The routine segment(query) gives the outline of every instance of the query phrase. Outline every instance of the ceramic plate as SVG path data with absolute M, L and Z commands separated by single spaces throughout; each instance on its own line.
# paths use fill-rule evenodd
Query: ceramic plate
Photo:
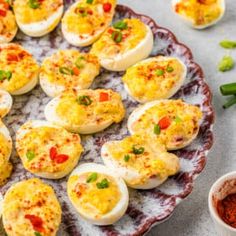
M 169 217 L 179 203 L 191 193 L 194 180 L 204 168 L 206 161 L 206 156 L 213 143 L 212 127 L 214 119 L 214 115 L 211 103 L 211 93 L 208 86 L 205 81 L 202 69 L 194 62 L 192 54 L 189 48 L 178 42 L 175 36 L 168 30 L 157 25 L 152 19 L 147 16 L 137 14 L 129 8 L 125 6 L 117 5 L 114 21 L 125 17 L 132 18 L 138 18 L 151 27 L 155 37 L 155 46 L 152 52 L 152 56 L 160 55 L 176 56 L 184 62 L 188 69 L 187 78 L 185 83 L 173 98 L 175 99 L 180 98 L 186 102 L 200 106 L 204 114 L 199 134 L 196 140 L 188 147 L 175 152 L 180 158 L 181 162 L 181 170 L 179 174 L 171 178 L 160 187 L 152 190 L 144 191 L 130 190 L 130 201 L 128 209 L 126 213 L 121 220 L 114 225 L 105 227 L 99 227 L 91 225 L 80 218 L 70 203 L 66 193 L 66 185 L 67 177 L 57 181 L 44 180 L 49 184 L 53 186 L 60 201 L 63 211 L 62 222 L 58 236 L 75 236 L 84 235 L 103 236 L 107 235 L 112 236 L 121 235 L 128 236 L 141 235 L 148 231 L 153 225 L 161 222 Z M 126 117 L 122 123 L 114 125 L 102 132 L 95 135 L 82 137 L 82 143 L 85 150 L 79 163 L 90 162 L 101 162 L 100 153 L 101 146 L 107 141 L 120 139 L 128 135 L 127 125 L 127 119 L 129 115 L 139 104 L 131 99 L 125 91 L 121 79 L 123 73 L 113 73 L 102 69 L 101 75 L 95 79 L 92 88 L 111 88 L 119 92 L 122 96 L 127 111 Z M 10 129 L 13 136 L 17 129 L 26 121 L 30 119 L 45 119 L 43 111 L 45 106 L 50 100 L 39 86 L 29 94 L 15 97 L 13 109 L 4 121 Z M 47 36 L 37 39 L 28 37 L 19 32 L 15 41 L 21 44 L 33 54 L 39 62 L 42 62 L 43 58 L 50 55 L 59 49 L 73 48 L 62 37 L 60 26 L 56 30 Z M 4 194 L 12 184 L 21 180 L 33 177 L 30 173 L 25 171 L 19 159 L 14 152 L 12 156 L 12 160 L 14 164 L 14 171 L 9 182 L 0 190 Z M 83 48 L 82 51 L 88 51 L 90 48 Z M 66 2 L 67 7 L 73 2 Z

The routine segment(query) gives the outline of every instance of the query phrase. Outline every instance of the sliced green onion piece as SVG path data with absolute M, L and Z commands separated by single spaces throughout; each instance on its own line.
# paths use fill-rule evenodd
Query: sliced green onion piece
M 86 95 L 82 96 L 79 96 L 76 101 L 81 105 L 83 105 L 88 106 L 92 104 L 92 101 L 90 97 L 88 96 L 84 96 Z
M 143 154 L 145 149 L 143 148 L 145 147 L 136 148 L 134 145 L 132 149 L 134 154 L 139 155 L 139 154 Z
M 112 34 L 112 36 L 111 36 L 113 40 L 117 43 L 120 43 L 122 40 L 122 33 L 119 31 L 113 31 Z
M 174 71 L 174 68 L 169 66 L 168 66 L 166 70 L 169 74 L 170 73 Z
M 9 71 L 0 70 L 0 81 L 2 81 L 6 79 L 7 79 L 9 82 L 12 77 L 12 73 L 13 72 Z
M 37 232 L 34 232 L 34 235 L 37 236 L 41 236 L 41 233 Z
M 87 0 L 86 3 L 91 4 L 93 3 L 93 0 Z
M 115 29 L 119 29 L 122 30 L 127 29 L 128 26 L 127 23 L 122 20 L 120 21 L 119 21 L 113 24 L 113 26 Z
M 95 172 L 91 174 L 90 175 L 87 179 L 86 182 L 89 183 L 93 182 L 97 180 L 98 174 Z
M 164 70 L 160 69 L 156 70 L 155 74 L 158 76 L 160 76 L 164 75 Z
M 109 187 L 109 183 L 107 179 L 105 178 L 100 182 L 96 184 L 96 185 L 98 189 L 104 189 Z
M 233 98 L 228 101 L 228 102 L 223 105 L 223 108 L 226 109 L 234 105 L 235 103 L 236 105 L 236 97 L 233 97 Z
M 220 86 L 220 90 L 222 94 L 222 95 L 226 96 L 228 95 L 232 95 L 236 94 L 236 83 L 228 83 L 230 84 L 225 84 Z
M 161 129 L 159 125 L 157 124 L 155 124 L 154 127 L 154 132 L 157 136 L 158 135 L 161 133 Z
M 129 161 L 130 157 L 130 155 L 125 155 L 124 157 L 124 161 L 127 162 Z
M 220 46 L 227 49 L 231 49 L 236 48 L 236 41 L 224 40 L 220 42 Z
M 224 56 L 221 60 L 218 65 L 218 70 L 222 72 L 225 72 L 230 70 L 234 68 L 235 63 L 233 58 L 231 56 L 227 55 L 225 56 Z
M 35 153 L 32 151 L 27 151 L 26 156 L 29 161 L 33 160 L 35 157 Z
M 66 67 L 61 67 L 60 66 L 59 71 L 61 74 L 69 75 L 73 75 L 73 70 L 70 69 Z
M 29 0 L 28 4 L 30 8 L 35 9 L 39 8 L 40 6 L 40 4 L 38 0 Z
M 82 69 L 84 66 L 84 64 L 82 63 L 85 59 L 86 58 L 82 56 L 80 57 L 76 60 L 75 64 L 78 69 Z
M 182 121 L 182 119 L 178 116 L 177 115 L 174 121 L 177 123 L 183 122 Z

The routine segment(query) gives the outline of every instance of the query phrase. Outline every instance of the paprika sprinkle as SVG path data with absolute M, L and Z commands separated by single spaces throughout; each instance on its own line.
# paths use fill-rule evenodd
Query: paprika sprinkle
M 221 219 L 227 224 L 234 228 L 236 228 L 236 192 L 235 194 L 231 194 L 226 197 L 222 200 L 218 202 L 217 207 L 217 211 Z

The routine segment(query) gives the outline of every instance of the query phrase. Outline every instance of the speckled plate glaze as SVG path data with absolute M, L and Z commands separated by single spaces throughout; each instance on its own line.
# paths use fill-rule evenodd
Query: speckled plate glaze
M 189 103 L 200 106 L 204 114 L 199 134 L 196 140 L 188 147 L 175 152 L 180 157 L 181 163 L 181 172 L 167 181 L 160 187 L 152 190 L 142 191 L 130 190 L 130 201 L 128 209 L 124 217 L 114 225 L 105 227 L 99 227 L 91 225 L 80 218 L 68 200 L 66 192 L 66 185 L 67 177 L 57 181 L 44 180 L 49 184 L 53 186 L 60 201 L 63 211 L 62 222 L 58 236 L 77 236 L 84 235 L 103 236 L 107 235 L 112 236 L 120 235 L 125 236 L 129 235 L 135 236 L 144 234 L 155 224 L 159 223 L 167 219 L 171 215 L 178 203 L 179 203 L 191 193 L 194 180 L 204 168 L 206 161 L 206 156 L 213 143 L 213 139 L 212 128 L 214 120 L 214 114 L 211 102 L 211 93 L 208 86 L 205 81 L 203 73 L 200 67 L 193 61 L 193 57 L 189 48 L 178 42 L 175 36 L 168 30 L 157 25 L 152 19 L 147 16 L 137 14 L 127 7 L 118 5 L 116 9 L 115 20 L 126 17 L 131 18 L 138 18 L 151 27 L 155 37 L 155 46 L 152 52 L 152 57 L 159 54 L 178 57 L 185 63 L 188 69 L 187 79 L 182 87 L 173 98 L 175 99 L 180 98 Z M 137 107 L 138 103 L 131 99 L 125 91 L 121 79 L 123 73 L 113 73 L 102 69 L 101 75 L 97 77 L 92 87 L 95 88 L 111 88 L 117 91 L 121 94 L 127 110 L 126 117 L 122 123 L 114 125 L 102 132 L 92 136 L 82 136 L 82 143 L 85 150 L 81 158 L 80 163 L 87 162 L 101 162 L 100 155 L 100 150 L 103 143 L 107 141 L 121 139 L 129 134 L 126 125 L 129 114 Z M 5 118 L 5 122 L 9 128 L 14 139 L 16 130 L 26 121 L 30 119 L 45 119 L 43 111 L 45 106 L 50 100 L 39 86 L 27 95 L 15 97 L 13 108 L 9 115 Z M 27 49 L 37 58 L 38 62 L 42 62 L 43 57 L 51 55 L 54 52 L 59 49 L 73 48 L 62 38 L 60 26 L 54 32 L 42 38 L 34 39 L 26 36 L 21 33 L 17 35 L 16 42 L 20 43 Z M 10 180 L 0 191 L 4 194 L 12 184 L 21 180 L 33 177 L 31 174 L 25 171 L 15 152 L 14 152 L 11 159 L 14 164 L 14 170 Z M 66 2 L 67 7 L 73 2 Z M 84 48 L 83 51 L 88 51 L 90 48 Z

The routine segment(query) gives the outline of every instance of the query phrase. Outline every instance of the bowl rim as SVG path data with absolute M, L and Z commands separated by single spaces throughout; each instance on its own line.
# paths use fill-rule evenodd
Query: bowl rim
M 222 176 L 215 181 L 212 186 L 209 192 L 208 199 L 208 205 L 210 213 L 211 216 L 213 220 L 215 220 L 217 224 L 221 226 L 223 228 L 227 229 L 227 230 L 232 232 L 236 232 L 236 228 L 234 228 L 229 225 L 222 220 L 218 214 L 217 211 L 213 205 L 213 198 L 212 200 L 213 194 L 217 191 L 215 190 L 224 184 L 226 180 L 231 180 L 235 179 L 236 182 L 236 171 L 232 171 Z

